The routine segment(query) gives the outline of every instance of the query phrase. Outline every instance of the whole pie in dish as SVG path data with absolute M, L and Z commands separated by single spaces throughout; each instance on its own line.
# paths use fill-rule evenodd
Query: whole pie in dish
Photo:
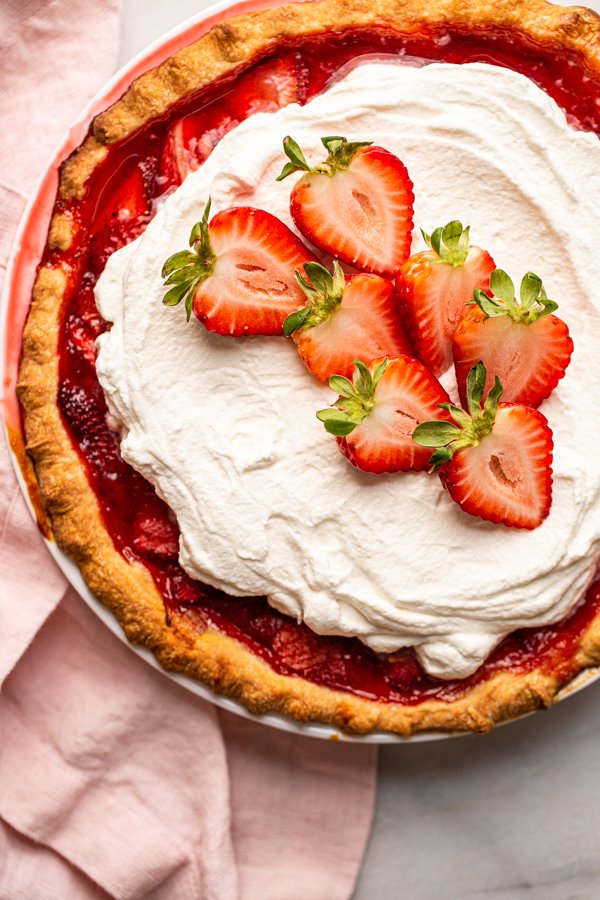
M 600 168 L 600 20 L 585 8 L 559 8 L 538 0 L 434 4 L 320 0 L 231 18 L 136 81 L 116 104 L 96 117 L 83 144 L 62 164 L 58 194 L 24 335 L 19 387 L 28 449 L 57 542 L 78 564 L 90 588 L 117 616 L 130 640 L 149 646 L 164 667 L 199 679 L 258 713 L 273 711 L 359 733 L 383 730 L 407 734 L 431 729 L 486 731 L 495 724 L 550 704 L 563 685 L 600 660 L 599 587 L 595 579 L 600 555 L 600 475 L 594 453 L 600 434 L 592 409 L 599 383 L 600 294 L 594 239 L 600 225 L 595 196 Z M 567 372 L 540 408 L 554 430 L 552 507 L 539 528 L 511 528 L 468 516 L 454 505 L 433 473 L 372 474 L 349 466 L 314 414 L 336 400 L 329 387 L 308 374 L 292 342 L 281 335 L 222 337 L 164 304 L 163 263 L 184 248 L 210 197 L 214 214 L 242 206 L 268 211 L 298 233 L 289 209 L 294 178 L 278 182 L 287 134 L 315 161 L 323 138 L 334 134 L 384 147 L 402 160 L 414 188 L 414 223 L 426 232 L 458 219 L 471 226 L 471 240 L 518 280 L 530 270 L 539 273 L 573 336 L 574 352 Z M 439 376 L 454 403 L 459 399 L 451 370 Z M 412 253 L 427 249 L 415 227 Z

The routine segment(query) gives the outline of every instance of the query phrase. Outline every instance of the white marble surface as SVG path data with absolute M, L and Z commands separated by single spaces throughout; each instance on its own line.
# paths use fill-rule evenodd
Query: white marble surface
M 378 798 L 373 831 L 354 900 L 370 900 L 389 897 L 418 900 L 596 900 L 600 893 L 600 682 L 554 708 L 501 728 L 485 736 L 471 736 L 433 743 L 381 748 Z
M 382 748 L 380 752 L 380 779 L 373 831 L 354 900 L 578 900 L 600 899 L 600 681 L 552 710 L 500 728 L 490 735 Z M 201 0 L 123 0 L 121 63 L 167 30 L 210 4 Z M 600 13 L 600 0 L 588 4 Z

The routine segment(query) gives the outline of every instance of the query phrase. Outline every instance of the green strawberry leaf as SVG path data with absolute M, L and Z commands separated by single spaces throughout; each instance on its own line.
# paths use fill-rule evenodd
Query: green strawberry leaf
M 485 367 L 481 361 L 477 365 L 471 368 L 468 374 L 466 382 L 467 401 L 468 409 L 470 416 L 474 418 L 481 413 L 481 404 L 485 388 L 487 375 Z
M 304 171 L 308 172 L 312 171 L 300 147 L 294 139 L 288 135 L 283 139 L 283 148 L 285 153 L 288 158 L 289 162 L 285 164 L 283 170 L 275 181 L 281 181 L 289 175 L 297 171 Z
M 176 253 L 169 257 L 162 268 L 161 274 L 164 279 L 174 271 L 179 269 L 183 266 L 195 262 L 197 258 L 195 254 L 189 250 L 184 250 Z
M 475 289 L 473 299 L 466 305 L 477 305 L 484 313 L 484 321 L 489 318 L 506 315 L 507 311 L 506 307 L 498 302 L 497 298 L 488 296 L 485 292 L 480 289 Z
M 346 377 L 338 375 L 334 375 L 329 378 L 329 387 L 342 397 L 348 398 L 353 396 L 355 392 L 352 382 Z
M 461 433 L 461 429 L 457 426 L 451 423 L 440 420 L 430 420 L 417 425 L 413 432 L 412 436 L 414 441 L 421 446 L 431 448 L 444 447 L 457 439 Z
M 191 231 L 189 242 L 191 249 L 180 251 L 170 256 L 163 265 L 161 272 L 166 287 L 171 286 L 163 298 L 163 304 L 169 306 L 178 305 L 185 297 L 185 307 L 188 322 L 192 314 L 195 288 L 212 274 L 216 258 L 211 246 L 210 240 L 208 219 L 210 214 L 211 202 L 210 197 L 205 206 L 202 219 L 194 225 Z
M 299 319 L 293 319 L 295 326 L 292 330 L 314 327 L 329 319 L 341 304 L 345 286 L 345 278 L 343 270 L 337 261 L 333 261 L 333 271 L 329 272 L 322 264 L 312 261 L 304 264 L 305 277 L 299 269 L 295 274 L 297 282 L 310 302 L 310 306 L 304 308 L 302 312 L 309 311 Z M 291 324 L 287 326 L 284 322 L 284 334 L 291 334 Z
M 494 269 L 490 276 L 490 286 L 494 295 L 504 301 L 508 307 L 514 305 L 515 297 L 514 285 L 507 273 L 500 269 Z
M 535 303 L 543 292 L 543 287 L 541 278 L 532 272 L 527 272 L 523 278 L 520 287 L 520 301 L 523 306 L 529 307 Z
M 457 220 L 452 220 L 444 226 L 437 227 L 429 236 L 422 228 L 421 232 L 426 243 L 435 253 L 438 258 L 429 260 L 430 265 L 444 263 L 456 267 L 464 265 L 469 251 L 469 236 L 470 230 L 469 226 L 465 227 Z
M 354 384 L 355 390 L 360 394 L 366 396 L 372 395 L 373 391 L 373 379 L 370 371 L 363 361 L 357 360 L 353 360 L 356 370 L 355 369 Z
M 302 328 L 306 321 L 312 311 L 312 307 L 306 306 L 287 316 L 283 323 L 283 333 L 287 336 L 289 336 L 298 329 Z
M 484 416 L 494 419 L 496 414 L 501 396 L 503 392 L 503 388 L 498 376 L 495 376 L 495 382 L 489 393 L 484 405 L 483 410 Z
M 449 403 L 439 404 L 440 408 L 448 410 L 458 424 L 457 425 L 441 420 L 432 420 L 419 424 L 413 431 L 413 440 L 421 446 L 437 448 L 430 461 L 434 471 L 452 458 L 458 449 L 467 449 L 480 443 L 483 438 L 492 431 L 500 397 L 503 389 L 498 377 L 483 407 L 481 405 L 487 377 L 484 365 L 480 362 L 471 369 L 467 377 L 467 396 L 469 413 Z
M 327 431 L 336 436 L 345 436 L 351 433 L 355 428 L 358 423 L 351 421 L 348 417 L 348 413 L 341 410 L 328 408 L 330 409 L 319 410 L 316 414 L 317 418 L 322 421 Z
M 457 424 L 462 428 L 468 427 L 471 421 L 471 416 L 470 416 L 460 408 L 450 403 L 442 403 L 437 406 L 448 411 L 454 419 Z
M 169 290 L 163 298 L 162 303 L 167 306 L 174 306 L 179 304 L 187 292 L 189 287 L 188 283 L 181 285 L 177 285 Z

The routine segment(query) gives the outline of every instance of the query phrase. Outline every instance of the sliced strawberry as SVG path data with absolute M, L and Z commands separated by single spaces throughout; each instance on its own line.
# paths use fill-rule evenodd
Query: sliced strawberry
M 198 168 L 208 157 L 216 145 L 226 133 L 250 115 L 259 112 L 271 112 L 291 103 L 304 103 L 307 97 L 308 77 L 305 65 L 299 53 L 285 53 L 254 67 L 239 78 L 230 93 L 197 112 L 177 120 L 170 126 L 165 140 L 160 166 L 160 174 L 171 184 L 180 185 L 187 175 Z
M 67 317 L 65 324 L 69 340 L 69 347 L 81 358 L 86 360 L 89 365 L 94 366 L 96 359 L 96 350 L 95 343 L 98 336 L 105 329 L 106 324 L 96 309 L 93 288 L 85 277 L 80 290 L 76 312 L 73 308 Z
M 88 379 L 88 383 L 84 385 L 66 378 L 61 382 L 58 397 L 58 404 L 62 414 L 68 423 L 74 439 L 83 450 L 92 472 L 98 472 L 109 480 L 121 478 L 126 473 L 127 465 L 120 456 L 118 437 L 107 427 L 107 413 L 105 397 L 97 380 Z
M 443 374 L 452 364 L 452 339 L 456 327 L 467 311 L 466 306 L 472 299 L 475 289 L 488 290 L 490 274 L 494 268 L 494 262 L 487 252 L 469 244 L 469 227 L 463 229 L 461 222 L 454 221 L 435 230 L 431 236 L 423 234 L 431 249 L 412 255 L 402 267 L 396 282 L 400 298 L 404 304 L 407 325 L 413 341 L 417 355 L 436 376 Z
M 489 521 L 522 528 L 533 529 L 540 525 L 549 512 L 551 502 L 553 437 L 546 419 L 541 413 L 528 407 L 501 403 L 498 409 L 493 431 L 475 447 L 459 451 L 441 474 L 442 482 L 454 500 L 469 514 L 482 517 Z
M 115 174 L 107 183 L 99 196 L 93 216 L 92 232 L 96 233 L 107 225 L 112 226 L 116 222 L 130 221 L 149 212 L 149 199 L 144 174 L 136 159 L 125 163 Z
M 439 406 L 449 401 L 448 396 L 439 383 L 419 361 L 406 356 L 393 359 L 376 360 L 368 366 L 357 359 L 353 381 L 337 375 L 330 378 L 330 386 L 341 395 L 332 408 L 319 411 L 317 415 L 330 433 L 336 435 L 339 448 L 351 464 L 362 470 L 376 474 L 411 470 L 423 470 L 428 467 L 430 453 L 413 441 L 412 436 L 415 427 L 433 415 L 439 414 Z
M 241 118 L 256 112 L 274 111 L 291 103 L 305 103 L 308 91 L 308 72 L 306 64 L 299 53 L 292 52 L 282 54 L 253 68 L 241 78 L 234 100 L 236 108 Z
M 309 370 L 324 382 L 334 373 L 349 377 L 353 370 L 353 361 L 357 356 L 369 359 L 386 355 L 413 354 L 398 313 L 393 284 L 378 276 L 366 274 L 346 276 L 338 263 L 334 262 L 333 275 L 319 263 L 310 262 L 305 265 L 305 273 L 310 282 L 298 274 L 298 282 L 311 303 L 286 318 L 283 329 L 285 334 L 292 335 L 301 358 Z
M 141 512 L 136 518 L 134 525 L 134 533 L 133 546 L 137 552 L 146 557 L 155 557 L 163 559 L 177 559 L 179 551 L 179 531 L 176 525 L 167 519 L 161 518 L 146 512 Z
M 486 382 L 486 368 L 480 363 L 471 369 L 467 382 L 468 413 L 450 404 L 443 404 L 458 424 L 454 425 L 444 421 L 430 421 L 416 427 L 413 439 L 423 447 L 437 448 L 430 460 L 452 498 L 465 512 L 492 522 L 521 528 L 534 529 L 547 517 L 551 506 L 553 437 L 546 418 L 538 411 L 529 407 L 498 402 L 503 388 L 498 377 L 482 408 L 483 394 Z
M 322 142 L 329 154 L 324 163 L 311 169 L 297 143 L 289 136 L 284 139 L 284 150 L 289 159 L 278 179 L 278 181 L 297 171 L 305 172 L 292 189 L 290 203 L 291 214 L 298 228 L 315 246 L 360 269 L 387 277 L 393 277 L 410 253 L 414 196 L 412 183 L 403 163 L 390 152 L 369 142 L 349 142 L 343 137 L 323 137 Z
M 308 627 L 292 622 L 279 622 L 273 638 L 273 650 L 280 662 L 287 666 L 291 671 L 303 676 L 315 677 L 326 672 L 330 678 L 343 683 L 346 675 L 345 653 L 342 647 L 326 646 Z
M 116 219 L 111 223 L 106 224 L 100 231 L 93 234 L 90 243 L 90 254 L 89 261 L 90 271 L 98 275 L 104 270 L 107 260 L 112 254 L 138 237 L 144 229 L 149 219 L 149 214 L 130 219 L 126 218 Z
M 90 242 L 90 267 L 92 271 L 98 273 L 102 271 L 109 256 L 139 235 L 151 216 L 151 211 L 146 179 L 140 166 L 136 162 L 128 164 L 129 172 L 118 171 L 104 188 L 96 204 Z
M 239 124 L 239 120 L 230 114 L 225 104 L 218 111 L 214 111 L 208 116 L 203 112 L 187 116 L 172 123 L 167 134 L 160 163 L 160 175 L 170 184 L 180 185 L 191 171 L 195 171 L 208 157 L 216 145 L 226 133 Z
M 281 334 L 284 320 L 303 303 L 304 295 L 293 273 L 311 259 L 310 252 L 285 224 L 268 212 L 248 207 L 234 207 L 221 211 L 209 221 L 210 199 L 206 206 L 202 220 L 194 226 L 190 239 L 191 250 L 180 251 L 168 259 L 163 268 L 165 284 L 171 286 L 163 301 L 168 306 L 176 305 L 184 299 L 188 321 L 192 310 L 207 329 L 224 335 Z
M 558 306 L 547 298 L 540 278 L 530 272 L 521 280 L 520 303 L 516 301 L 513 282 L 502 270 L 495 270 L 491 277 L 492 297 L 476 290 L 472 308 L 458 325 L 454 335 L 453 350 L 457 380 L 462 403 L 466 401 L 466 383 L 469 370 L 479 361 L 483 361 L 488 373 L 485 396 L 492 386 L 494 374 L 498 376 L 504 388 L 503 396 L 507 402 L 518 403 L 535 408 L 550 395 L 564 375 L 573 351 L 573 343 L 565 323 L 551 312 Z

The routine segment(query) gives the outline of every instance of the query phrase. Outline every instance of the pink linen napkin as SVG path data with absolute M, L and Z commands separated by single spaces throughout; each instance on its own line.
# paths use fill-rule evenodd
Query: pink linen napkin
M 376 756 L 373 748 L 322 742 L 282 733 L 215 709 L 149 667 L 108 631 L 65 581 L 46 550 L 26 508 L 12 472 L 4 436 L 0 428 L 0 898 L 192 898 L 199 900 L 332 900 L 351 896 L 369 832 L 374 802 Z M 5 0 L 0 9 L 0 113 L 4 127 L 0 139 L 0 279 L 4 271 L 10 244 L 24 202 L 51 149 L 85 102 L 113 71 L 118 43 L 118 0 Z

